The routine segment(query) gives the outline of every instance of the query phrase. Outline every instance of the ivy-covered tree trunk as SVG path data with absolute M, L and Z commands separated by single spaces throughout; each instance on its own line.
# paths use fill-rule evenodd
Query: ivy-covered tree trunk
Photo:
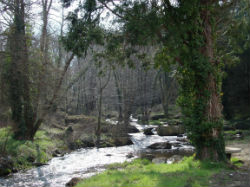
M 202 1 L 202 6 L 205 7 L 201 13 L 201 17 L 204 28 L 203 27 L 204 46 L 201 50 L 202 55 L 207 59 L 210 64 L 211 69 L 208 73 L 207 80 L 207 84 L 205 87 L 209 95 L 207 101 L 204 114 L 204 120 L 203 125 L 204 133 L 200 136 L 201 139 L 197 139 L 196 145 L 197 151 L 197 158 L 202 160 L 206 159 L 210 159 L 216 161 L 221 161 L 225 160 L 225 148 L 223 136 L 222 111 L 222 107 L 220 93 L 221 87 L 220 89 L 221 83 L 221 70 L 218 63 L 215 59 L 214 50 L 215 45 L 214 41 L 212 23 L 212 16 L 213 16 L 208 7 L 209 5 L 209 1 Z M 205 91 L 201 91 L 201 93 Z
M 197 142 L 197 158 L 202 159 L 200 160 L 209 159 L 216 161 L 221 161 L 225 160 L 225 148 L 223 136 L 223 129 L 221 117 L 222 108 L 220 100 L 220 97 L 218 93 L 218 85 L 216 82 L 215 78 L 211 75 L 209 76 L 208 85 L 208 90 L 211 94 L 207 104 L 207 110 L 206 108 L 205 118 L 207 118 L 207 124 L 208 124 L 212 125 L 207 129 L 207 133 L 203 133 L 204 139 L 205 140 Z
M 34 116 L 31 99 L 30 92 L 30 87 L 28 57 L 28 53 L 25 30 L 25 4 L 23 0 L 15 0 L 13 6 L 14 4 L 14 22 L 12 27 L 12 31 L 9 37 L 10 61 L 10 73 L 9 71 L 10 80 L 9 78 L 10 83 L 9 87 L 10 91 L 10 100 L 12 112 L 12 118 L 16 125 L 14 136 L 17 139 L 34 139 L 31 136 L 31 131 L 33 131 L 33 122 Z

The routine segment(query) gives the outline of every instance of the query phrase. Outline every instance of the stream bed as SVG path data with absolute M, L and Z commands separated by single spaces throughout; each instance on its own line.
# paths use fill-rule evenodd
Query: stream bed
M 64 187 L 67 182 L 74 177 L 79 177 L 84 178 L 92 176 L 105 170 L 105 165 L 115 163 L 121 163 L 126 161 L 130 161 L 136 158 L 137 153 L 144 149 L 148 146 L 154 143 L 159 142 L 169 141 L 175 142 L 178 138 L 175 136 L 159 136 L 154 132 L 155 135 L 147 136 L 143 134 L 143 129 L 150 127 L 157 127 L 150 125 L 139 125 L 134 118 L 130 124 L 137 127 L 141 131 L 138 133 L 134 133 L 130 134 L 132 142 L 135 144 L 131 145 L 118 147 L 96 148 L 83 148 L 72 152 L 61 157 L 56 157 L 51 159 L 46 165 L 15 173 L 3 178 L 0 178 L 0 187 Z M 130 158 L 127 156 L 132 153 L 135 157 Z M 187 146 L 189 148 L 192 146 Z

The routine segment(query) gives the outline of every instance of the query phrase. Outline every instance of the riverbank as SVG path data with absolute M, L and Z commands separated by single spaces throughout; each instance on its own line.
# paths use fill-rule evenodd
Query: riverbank
M 46 164 L 52 157 L 62 156 L 66 153 L 82 148 L 95 147 L 96 139 L 95 130 L 97 126 L 97 119 L 94 117 L 81 115 L 69 116 L 62 112 L 52 116 L 44 123 L 36 134 L 33 141 L 21 141 L 13 139 L 13 129 L 9 126 L 0 128 L 0 176 L 4 176 L 17 171 L 28 169 L 34 166 L 40 166 Z M 101 125 L 101 134 L 99 147 L 109 147 L 126 145 L 133 144 L 127 132 L 114 133 L 120 129 L 110 123 L 103 121 Z M 135 128 L 130 130 L 136 130 Z
M 95 147 L 89 148 L 81 148 L 64 155 L 51 159 L 46 165 L 39 167 L 34 167 L 28 170 L 22 171 L 19 172 L 0 179 L 0 186 L 15 186 L 22 187 L 24 186 L 35 187 L 39 186 L 44 187 L 62 187 L 73 178 L 87 178 L 102 172 L 106 169 L 108 164 L 117 163 L 122 163 L 126 161 L 130 161 L 141 155 L 153 145 L 159 148 L 150 150 L 149 156 L 153 156 L 152 162 L 147 160 L 145 165 L 143 161 L 134 161 L 140 163 L 135 163 L 136 166 L 125 163 L 126 168 L 121 165 L 114 165 L 110 168 L 108 165 L 108 171 L 121 171 L 126 170 L 127 167 L 137 169 L 143 171 L 149 169 L 147 165 L 152 165 L 155 163 L 168 163 L 165 158 L 157 158 L 159 157 L 158 153 L 164 149 L 165 153 L 176 153 L 168 156 L 178 156 L 180 151 L 184 148 L 190 148 L 190 143 L 185 141 L 185 136 L 158 136 L 156 130 L 151 131 L 154 135 L 147 135 L 144 129 L 155 128 L 159 126 L 145 125 L 141 125 L 137 123 L 137 120 L 133 119 L 130 125 L 140 130 L 140 132 L 130 134 L 130 137 L 133 143 L 132 145 L 114 147 L 96 148 Z M 65 136 L 66 132 L 71 133 L 71 135 L 67 134 L 66 138 L 70 137 L 74 140 L 78 140 L 83 136 L 76 136 L 83 134 L 85 138 L 88 133 L 88 137 L 92 137 L 94 128 L 91 124 L 92 119 L 85 119 L 88 123 L 84 124 L 81 122 L 83 119 L 82 116 L 72 116 L 66 119 L 68 122 L 57 128 L 54 127 L 59 125 L 57 124 L 52 125 L 49 127 L 42 127 L 41 130 L 46 131 L 45 136 L 49 135 L 51 137 L 51 141 L 55 141 L 57 138 Z M 233 141 L 245 141 L 247 134 L 247 130 L 239 140 L 237 136 Z M 184 171 L 180 171 L 180 175 L 185 175 L 187 180 L 190 173 L 184 173 L 190 169 Z M 103 124 L 104 129 L 112 130 L 113 129 L 108 127 L 114 127 L 117 125 L 104 126 Z M 211 174 L 215 175 L 223 172 L 225 170 L 221 170 L 222 172 L 214 172 Z M 202 166 L 190 163 L 190 164 L 198 167 L 197 170 Z M 165 171 L 167 164 L 159 164 L 164 166 L 163 167 Z M 69 145 L 64 142 L 63 146 L 66 147 Z M 87 131 L 80 130 L 80 126 Z M 238 165 L 242 162 L 236 160 Z M 152 170 L 148 170 L 147 173 L 150 174 Z M 231 135 L 235 138 L 233 133 L 228 133 Z M 115 183 L 118 187 L 120 183 Z M 85 141 L 85 139 L 80 139 L 81 141 Z M 125 177 L 125 174 L 120 175 Z M 87 129 L 85 125 L 90 128 Z M 169 172 L 165 172 L 166 175 Z
M 151 187 L 219 187 L 217 186 L 226 187 L 245 187 L 249 185 L 250 179 L 250 169 L 240 155 L 244 155 L 246 150 L 244 148 L 242 153 L 237 153 L 240 158 L 233 157 L 231 160 L 232 165 L 236 165 L 234 169 L 229 165 L 221 163 L 215 163 L 207 161 L 202 161 L 194 160 L 193 157 L 185 157 L 181 162 L 170 164 L 156 164 L 148 160 L 137 159 L 129 163 L 127 162 L 120 164 L 113 164 L 108 166 L 106 171 L 98 175 L 80 181 L 75 187 L 107 187 L 111 186 L 132 187 L 150 186 Z M 233 144 L 237 146 L 239 144 Z
M 36 134 L 33 141 L 22 141 L 13 139 L 12 132 L 10 127 L 6 128 L 0 128 L 0 145 L 1 149 L 0 162 L 0 176 L 8 175 L 9 173 L 18 171 L 30 168 L 34 166 L 40 166 L 47 163 L 54 155 L 55 150 L 61 150 L 65 149 L 63 141 L 59 139 L 54 139 L 44 130 L 39 130 Z
M 118 164 L 109 166 L 107 171 L 101 174 L 92 177 L 88 179 L 84 179 L 75 186 L 78 187 L 91 187 L 95 186 L 102 187 L 115 186 L 130 187 L 145 186 L 156 187 L 161 186 L 168 187 L 166 186 L 172 187 L 176 186 L 181 187 L 216 187 L 220 186 L 225 187 L 244 187 L 249 185 L 250 179 L 250 131 L 245 129 L 238 129 L 234 128 L 225 131 L 226 146 L 241 148 L 241 152 L 232 154 L 231 162 L 236 167 L 233 169 L 227 165 L 208 162 L 201 162 L 193 160 L 192 157 L 186 158 L 179 163 L 167 165 L 168 164 L 156 164 L 146 160 L 136 160 L 130 163 Z
M 227 165 L 222 164 L 207 162 L 201 162 L 193 159 L 193 157 L 185 157 L 182 162 L 171 164 L 155 164 L 147 160 L 138 159 L 133 161 L 130 163 L 126 163 L 114 165 L 111 165 L 109 169 L 101 174 L 92 177 L 88 179 L 85 179 L 75 187 L 92 187 L 96 186 L 101 187 L 120 186 L 125 187 L 139 187 L 143 186 L 158 187 L 172 187 L 203 186 L 201 187 L 209 186 L 210 178 L 214 175 L 223 171 L 228 171 Z

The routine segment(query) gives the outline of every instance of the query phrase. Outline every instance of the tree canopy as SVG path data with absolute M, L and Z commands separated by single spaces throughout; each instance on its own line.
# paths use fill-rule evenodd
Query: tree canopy
M 79 2 L 79 6 L 73 14 L 75 23 L 95 23 L 97 27 L 100 22 L 100 18 L 101 10 L 105 9 L 111 12 L 115 17 L 115 21 L 120 24 L 119 30 L 123 35 L 123 41 L 128 48 L 131 46 L 144 46 L 156 44 L 160 46 L 155 58 L 156 66 L 162 67 L 165 71 L 169 70 L 172 65 L 177 65 L 177 75 L 181 88 L 180 92 L 179 103 L 185 116 L 184 120 L 188 133 L 189 137 L 196 148 L 198 159 L 225 160 L 225 154 L 223 134 L 221 94 L 221 84 L 223 72 L 222 69 L 225 64 L 236 61 L 235 54 L 240 49 L 239 45 L 235 43 L 237 37 L 241 37 L 245 46 L 250 37 L 246 35 L 249 25 L 248 16 L 245 6 L 249 6 L 249 1 L 230 0 L 232 1 L 196 0 L 189 1 L 185 0 L 174 1 L 164 0 L 126 1 L 118 2 L 111 0 L 88 0 Z M 69 0 L 63 0 L 64 4 L 67 8 L 73 2 Z M 76 32 L 81 26 L 70 27 L 70 32 L 72 29 Z M 237 29 L 241 29 L 243 34 L 235 35 Z M 243 16 L 245 19 L 236 19 Z M 77 42 L 80 38 L 75 38 Z

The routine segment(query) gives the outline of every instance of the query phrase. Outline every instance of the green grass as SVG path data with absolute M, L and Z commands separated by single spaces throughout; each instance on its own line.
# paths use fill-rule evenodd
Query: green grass
M 109 166 L 109 169 L 103 173 L 84 180 L 77 185 L 77 187 L 141 187 L 182 187 L 186 186 L 199 187 L 203 187 L 208 186 L 208 182 L 210 177 L 215 174 L 226 168 L 223 164 L 214 163 L 208 162 L 202 162 L 193 160 L 193 157 L 187 157 L 182 162 L 174 164 L 155 164 L 147 160 L 137 159 L 130 163 L 117 164 Z
M 149 123 L 151 125 L 162 125 L 162 124 L 161 120 L 150 120 Z
M 242 167 L 243 166 L 243 162 L 239 159 L 235 157 L 232 157 L 231 159 L 231 163 L 236 166 L 238 167 Z
M 33 162 L 45 163 L 51 158 L 52 150 L 56 148 L 58 144 L 58 141 L 54 140 L 53 140 L 49 137 L 47 132 L 40 130 L 36 133 L 34 140 L 35 141 L 23 141 L 15 140 L 12 136 L 12 132 L 11 134 L 10 128 L 1 128 L 0 131 L 0 148 L 3 153 L 12 157 L 14 163 L 14 167 L 17 169 L 23 169 L 31 167 Z M 6 143 L 5 149 L 3 151 L 4 144 Z

